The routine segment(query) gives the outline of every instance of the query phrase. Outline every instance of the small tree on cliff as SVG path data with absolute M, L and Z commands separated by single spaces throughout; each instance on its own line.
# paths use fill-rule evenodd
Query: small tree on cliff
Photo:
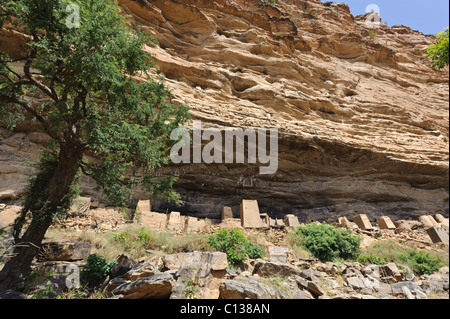
M 151 44 L 154 40 L 142 32 L 131 29 L 122 15 L 116 0 L 1 0 L 0 5 L 0 28 L 22 33 L 26 41 L 22 57 L 12 57 L 0 52 L 0 123 L 10 128 L 27 116 L 31 116 L 51 138 L 37 165 L 36 174 L 29 180 L 24 197 L 22 210 L 14 225 L 14 236 L 18 245 L 15 257 L 7 262 L 0 274 L 0 289 L 21 289 L 30 274 L 30 265 L 47 230 L 54 220 L 68 210 L 74 195 L 73 188 L 81 171 L 95 179 L 101 189 L 115 205 L 126 204 L 129 199 L 131 189 L 138 184 L 153 193 L 164 193 L 171 199 L 176 199 L 177 195 L 172 188 L 175 177 L 157 178 L 154 173 L 155 169 L 170 162 L 170 132 L 188 119 L 187 108 L 169 103 L 170 94 L 161 81 L 151 80 L 157 75 L 151 72 L 153 67 L 150 55 L 142 50 L 145 44 Z M 126 169 L 132 165 L 138 165 L 143 173 L 139 179 L 127 177 Z M 26 221 L 30 221 L 26 230 L 23 230 Z M 148 80 L 139 81 L 137 76 Z
M 433 68 L 441 69 L 449 65 L 449 28 L 446 28 L 443 32 L 439 33 L 435 42 L 429 46 L 426 50 L 426 58 L 430 58 L 433 64 Z

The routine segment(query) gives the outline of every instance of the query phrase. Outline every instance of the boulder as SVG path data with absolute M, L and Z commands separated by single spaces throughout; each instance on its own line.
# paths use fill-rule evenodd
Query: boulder
M 161 258 L 162 266 L 162 271 L 173 270 L 177 270 L 188 264 L 208 264 L 208 268 L 210 268 L 213 270 L 223 270 L 227 269 L 228 265 L 227 258 L 226 254 L 219 252 L 201 252 L 195 251 L 195 252 L 166 255 Z
M 312 294 L 313 296 L 318 297 L 326 296 L 325 292 L 320 285 L 321 280 L 314 276 L 307 277 L 306 278 L 304 273 L 303 272 L 300 276 L 298 275 L 293 275 L 291 278 L 297 283 L 300 288 L 306 290 L 307 292 Z
M 287 253 L 289 249 L 286 247 L 277 247 L 271 246 L 270 248 L 269 246 L 269 251 L 270 261 L 272 262 L 287 263 Z
M 262 277 L 266 277 L 277 276 L 287 277 L 293 275 L 300 275 L 301 271 L 295 267 L 289 264 L 285 263 L 266 261 L 258 261 L 254 267 L 253 274 L 257 274 Z
M 412 293 L 407 286 L 402 286 L 402 290 L 403 294 L 406 298 L 407 299 L 416 299 Z
M 380 288 L 381 287 L 381 283 L 379 277 L 370 275 L 368 275 L 362 279 L 367 289 L 370 289 L 378 291 Z
M 80 287 L 80 272 L 85 263 L 84 261 L 46 261 L 37 263 L 34 270 L 37 276 L 30 280 L 28 290 L 27 288 L 27 293 L 40 294 L 44 293 L 48 298 L 47 293 L 48 292 L 59 294 L 70 289 Z
M 121 285 L 128 283 L 130 282 L 120 277 L 115 277 L 117 278 L 113 278 L 107 282 L 104 286 L 103 291 L 107 293 L 114 291 L 114 289 L 115 289 Z
M 145 264 L 141 264 L 137 265 L 121 276 L 123 279 L 131 281 L 135 281 L 145 277 L 150 277 L 156 274 L 160 273 L 160 272 L 154 264 L 148 263 L 143 263 Z
M 171 255 L 167 255 L 162 258 L 162 269 L 166 271 L 175 271 L 175 277 L 176 281 L 171 298 L 176 299 L 180 299 L 188 297 L 202 299 L 217 299 L 220 293 L 219 289 L 228 267 L 227 257 L 225 253 L 217 252 L 200 252 L 196 251 L 191 253 L 182 253 Z
M 160 273 L 149 277 L 145 277 L 132 282 L 122 284 L 113 290 L 113 294 L 119 297 L 119 299 L 165 299 L 170 297 L 173 288 L 175 284 L 175 281 L 171 274 L 167 273 Z
M 318 277 L 321 277 L 322 275 L 320 272 L 312 269 L 304 269 L 306 270 L 301 270 L 299 275 L 304 278 L 310 281 L 319 281 Z
M 28 297 L 26 294 L 19 292 L 11 290 L 0 291 L 0 300 L 5 299 L 3 300 L 21 299 L 28 299 Z
M 40 250 L 37 257 L 38 261 L 73 261 L 86 259 L 89 255 L 91 250 L 91 244 L 83 241 L 79 239 L 69 238 L 53 238 L 49 239 L 45 239 L 42 243 Z
M 422 289 L 415 283 L 408 281 L 403 281 L 405 282 L 400 282 L 392 284 L 391 287 L 392 294 L 396 296 L 400 295 L 404 295 L 404 288 L 402 287 L 407 287 L 412 293 L 416 292 L 423 293 Z
M 187 298 L 194 299 L 218 299 L 220 293 L 219 289 L 227 270 L 213 271 L 208 265 L 194 264 L 188 264 L 179 269 L 174 275 L 177 280 L 170 299 L 183 299 Z
M 444 274 L 437 273 L 433 273 L 435 274 L 423 276 L 426 278 L 422 280 L 421 288 L 427 293 L 442 293 L 447 289 L 444 287 L 448 287 L 449 280 L 449 276 Z
M 276 289 L 260 282 L 253 278 L 238 277 L 232 280 L 223 280 L 223 281 L 220 287 L 220 298 L 223 299 L 282 299 L 284 295 Z
M 441 267 L 438 272 L 440 274 L 444 274 L 449 275 L 449 267 L 447 266 L 443 266 L 445 267 Z
M 362 273 L 367 276 L 369 275 L 376 278 L 380 278 L 380 267 L 379 265 L 371 264 L 366 266 L 362 269 Z
M 313 295 L 310 292 L 302 290 L 298 290 L 290 297 L 293 299 L 314 299 Z
M 366 284 L 365 284 L 363 279 L 359 277 L 355 276 L 353 277 L 349 277 L 346 279 L 348 284 L 354 289 L 356 290 L 360 290 L 366 288 Z
M 396 281 L 401 281 L 403 277 L 403 272 L 398 269 L 395 263 L 390 263 L 388 264 L 379 266 L 380 275 L 382 278 L 389 277 L 387 278 L 391 277 Z
M 356 265 L 349 264 L 342 272 L 345 278 L 352 277 L 358 277 L 362 278 L 363 276 L 360 268 Z
M 310 280 L 307 284 L 307 290 L 317 297 L 321 297 L 326 295 L 325 291 L 316 283 L 311 281 Z
M 111 269 L 110 274 L 110 279 L 115 278 L 121 276 L 125 274 L 133 268 L 137 263 L 132 257 L 127 254 L 120 254 L 115 258 L 116 262 L 116 265 Z

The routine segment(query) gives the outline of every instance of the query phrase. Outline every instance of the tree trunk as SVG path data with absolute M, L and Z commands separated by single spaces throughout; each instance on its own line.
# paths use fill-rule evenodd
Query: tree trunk
M 53 222 L 53 216 L 61 206 L 75 179 L 83 152 L 72 144 L 65 143 L 61 145 L 60 149 L 59 160 L 54 173 L 47 186 L 46 196 L 45 200 L 49 203 L 43 211 L 32 212 L 32 221 L 22 237 L 19 243 L 16 243 L 16 256 L 6 263 L 0 273 L 0 291 L 9 289 L 19 291 L 23 290 L 31 273 L 31 264 L 38 251 L 46 232 Z

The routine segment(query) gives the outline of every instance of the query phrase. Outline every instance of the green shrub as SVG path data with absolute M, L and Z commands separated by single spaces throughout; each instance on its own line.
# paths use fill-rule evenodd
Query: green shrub
M 431 59 L 433 68 L 441 69 L 449 65 L 449 28 L 447 27 L 444 31 L 438 34 L 436 39 L 434 43 L 429 46 L 426 50 L 426 58 Z
M 409 248 L 398 243 L 392 240 L 377 240 L 368 247 L 365 248 L 364 254 L 376 256 L 381 258 L 385 258 L 388 261 L 397 263 L 398 259 L 397 256 L 400 254 L 409 252 Z
M 137 241 L 147 246 L 148 245 L 152 242 L 153 238 L 152 233 L 148 230 L 147 230 L 143 227 L 141 228 L 140 229 L 138 233 L 137 240 Z
M 432 251 L 428 252 L 424 251 L 416 251 L 408 247 L 395 242 L 391 240 L 380 240 L 382 241 L 377 241 L 365 249 L 364 254 L 365 255 L 374 256 L 374 258 L 379 258 L 384 259 L 390 262 L 394 262 L 400 269 L 405 269 L 413 272 L 417 274 L 430 274 L 438 270 L 440 267 L 448 265 L 448 251 Z M 359 257 L 364 260 L 364 256 Z
M 372 30 L 369 30 L 368 32 L 370 37 L 373 39 L 376 39 L 379 35 L 376 31 Z
M 121 232 L 123 233 L 114 234 L 114 241 L 122 244 L 127 247 L 131 245 L 134 240 L 132 236 L 129 234 L 125 232 Z
M 442 262 L 439 258 L 433 257 L 426 251 L 419 251 L 411 250 L 407 253 L 399 254 L 398 256 L 399 260 L 400 260 L 411 266 L 412 271 L 418 275 L 429 274 L 429 275 L 439 270 Z
M 108 261 L 104 259 L 104 258 L 97 254 L 92 254 L 88 256 L 86 264 L 83 268 L 80 275 L 81 282 L 89 286 L 96 286 L 102 283 L 103 280 L 108 276 L 111 269 L 116 264 L 115 260 Z
M 126 249 L 130 249 L 133 245 L 137 245 L 148 246 L 152 241 L 153 237 L 150 231 L 143 227 L 141 227 L 138 232 L 139 233 L 130 234 L 129 232 L 125 232 L 114 234 L 114 241 L 123 244 Z
M 377 265 L 383 265 L 389 263 L 389 259 L 384 257 L 380 257 L 375 255 L 369 254 L 371 255 L 360 255 L 357 259 L 358 262 L 364 265 L 374 264 Z
M 259 258 L 263 256 L 264 252 L 262 248 L 257 245 L 250 242 L 243 232 L 235 229 L 222 229 L 215 234 L 208 237 L 208 244 L 219 251 L 226 253 L 228 261 L 231 265 L 235 265 L 249 258 Z
M 300 226 L 295 229 L 294 236 L 300 237 L 301 246 L 314 256 L 322 261 L 332 261 L 338 259 L 356 259 L 360 253 L 360 244 L 363 239 L 359 236 L 352 235 L 351 231 L 347 229 L 337 228 L 332 226 L 325 223 L 319 224 L 315 223 L 304 226 Z
M 247 248 L 247 254 L 250 259 L 255 259 L 262 258 L 265 256 L 265 252 L 263 248 L 260 246 L 249 241 L 246 248 Z

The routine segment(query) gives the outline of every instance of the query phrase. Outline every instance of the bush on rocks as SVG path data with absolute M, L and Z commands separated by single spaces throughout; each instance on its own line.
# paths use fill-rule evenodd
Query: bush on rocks
M 221 229 L 216 234 L 209 236 L 208 241 L 209 245 L 221 252 L 223 252 L 227 254 L 228 261 L 231 265 L 235 265 L 249 258 L 255 259 L 264 257 L 264 250 L 259 246 L 253 243 L 245 236 L 243 232 L 235 229 Z
M 351 231 L 347 229 L 339 228 L 323 223 L 322 224 L 314 223 L 304 226 L 300 226 L 295 229 L 293 236 L 297 238 L 300 245 L 314 256 L 322 261 L 333 261 L 338 259 L 342 259 L 346 260 L 350 259 L 354 260 L 360 255 L 360 245 L 362 241 L 362 237 L 353 235 Z

